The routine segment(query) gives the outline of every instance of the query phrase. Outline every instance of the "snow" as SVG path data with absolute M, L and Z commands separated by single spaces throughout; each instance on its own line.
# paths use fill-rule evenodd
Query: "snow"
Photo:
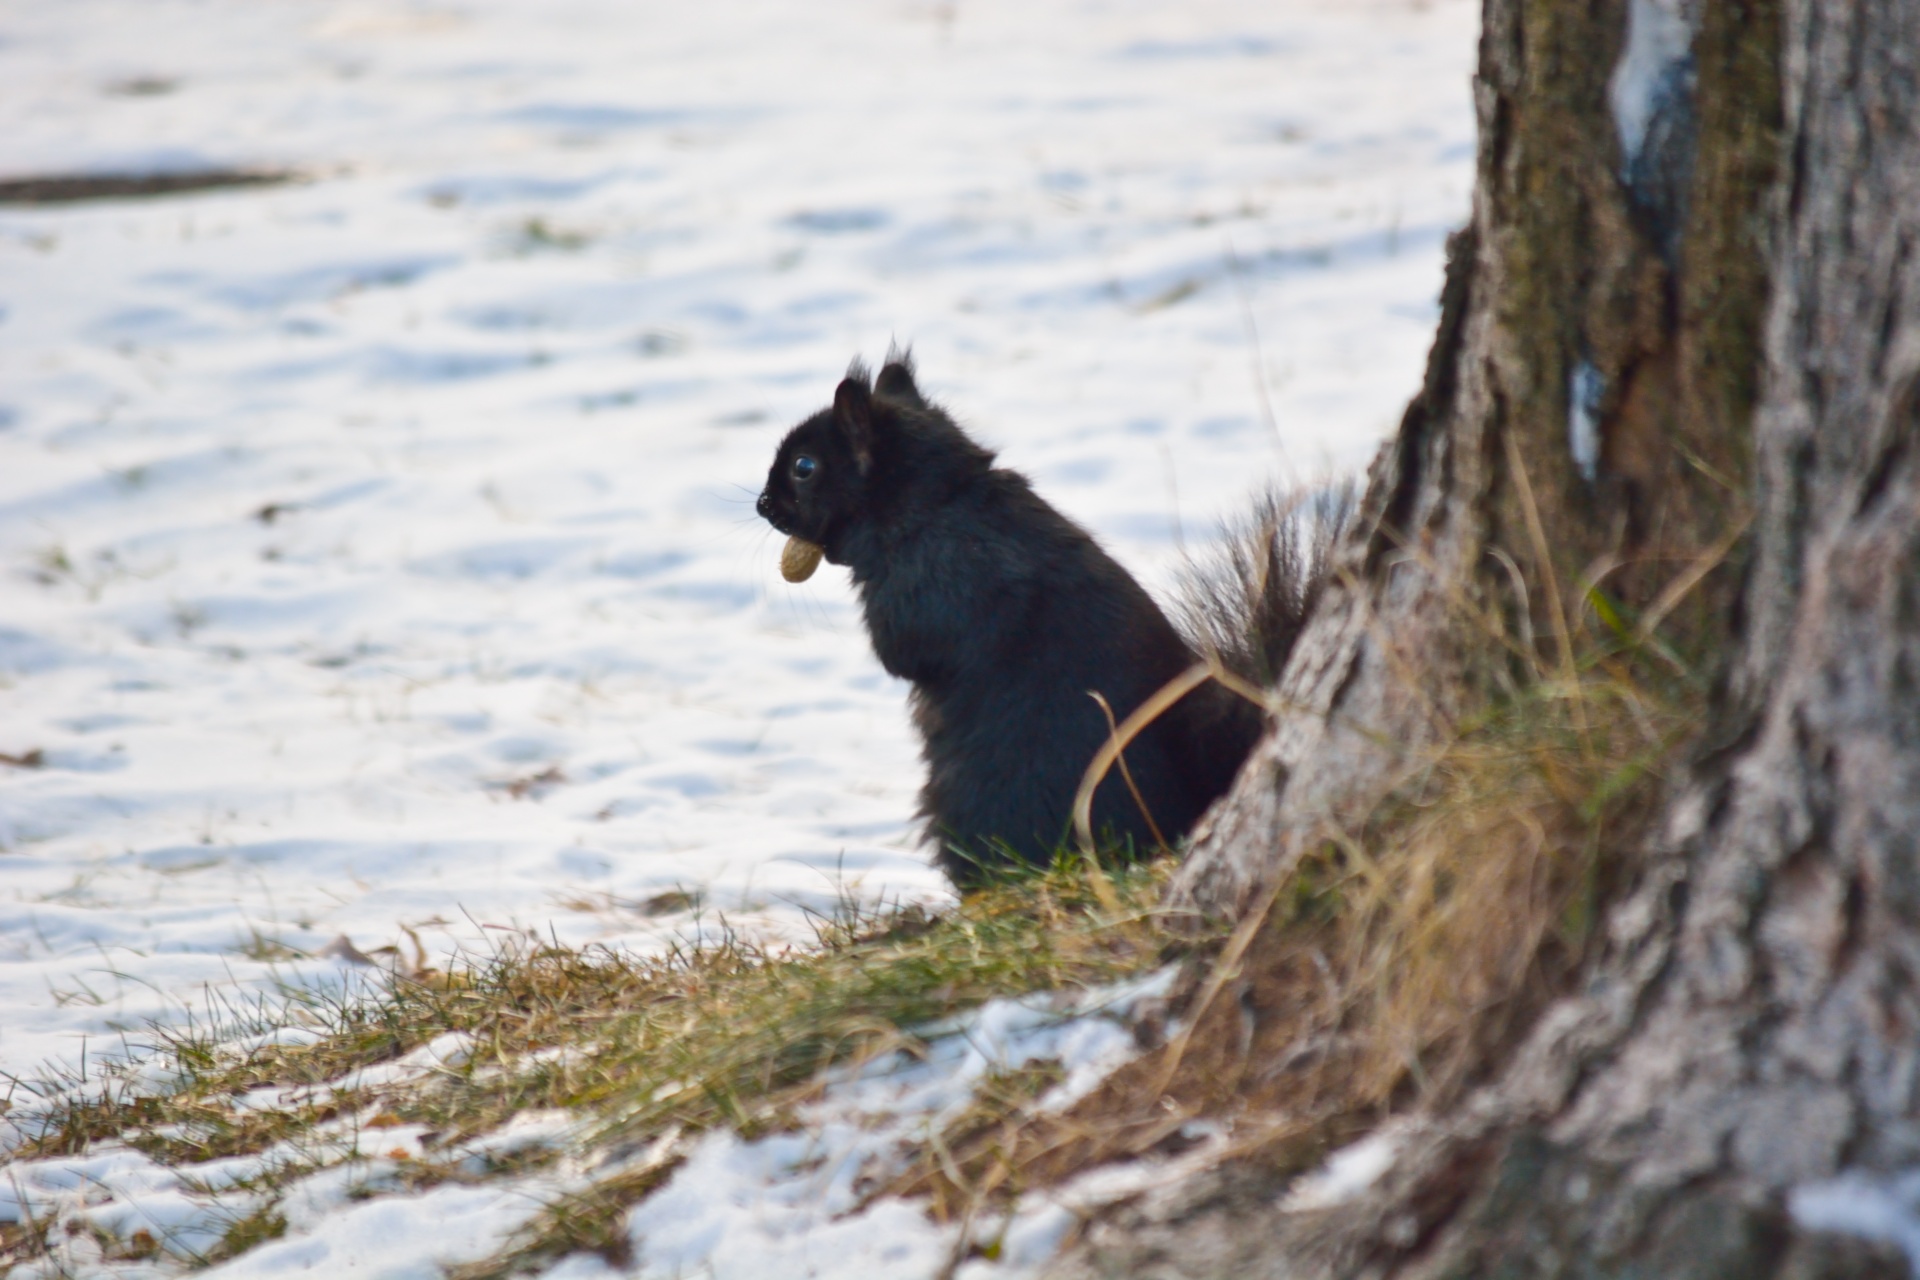
M 1600 452 L 1599 421 L 1600 405 L 1605 393 L 1605 380 L 1591 360 L 1583 358 L 1577 361 L 1569 378 L 1568 401 L 1568 436 L 1570 453 L 1582 477 L 1590 484 L 1597 481 Z
M 849 0 L 833 6 L 299 0 L 79 0 L 10 7 L 0 21 L 0 176 L 252 165 L 300 173 L 286 185 L 0 212 L 0 754 L 42 767 L 0 766 L 0 1070 L 29 1078 L 138 1049 L 149 1021 L 211 1020 L 260 1035 L 285 990 L 349 993 L 382 966 L 417 967 L 515 935 L 640 948 L 722 927 L 790 939 L 842 900 L 947 901 L 912 827 L 919 770 L 902 688 L 876 667 L 839 570 L 789 588 L 751 502 L 783 427 L 823 404 L 847 359 L 911 341 L 927 387 L 1158 590 L 1211 525 L 1265 482 L 1362 466 L 1416 389 L 1435 313 L 1444 235 L 1464 218 L 1472 177 L 1472 0 L 1061 0 Z M 429 1254 L 368 1243 L 443 1213 L 471 1247 L 492 1247 L 485 1187 L 330 1208 L 302 1235 L 333 1274 L 415 1274 Z M 292 1266 L 291 1238 L 228 1265 Z M 1010 1226 L 1044 1254 L 1058 1220 Z
M 1140 981 L 1066 1000 L 1054 997 L 994 1001 L 957 1022 L 923 1060 L 886 1059 L 844 1077 L 801 1116 L 802 1128 L 747 1143 L 727 1132 L 706 1136 L 668 1183 L 630 1212 L 628 1230 L 641 1277 L 786 1275 L 853 1280 L 876 1275 L 936 1275 L 955 1251 L 959 1227 L 934 1225 L 918 1204 L 865 1196 L 865 1182 L 881 1180 L 906 1141 L 945 1128 L 967 1108 L 982 1077 L 1042 1060 L 1059 1063 L 1067 1077 L 1033 1103 L 1036 1112 L 1062 1111 L 1137 1052 L 1126 1016 L 1139 1001 L 1165 995 L 1175 974 L 1169 968 Z M 997 1274 L 1014 1277 L 1051 1256 L 1052 1248 L 1026 1248 L 1008 1256 Z M 1022 1238 L 1034 1235 L 1031 1224 L 1021 1222 Z
M 1789 1191 L 1787 1207 L 1795 1223 L 1806 1230 L 1854 1236 L 1891 1244 L 1903 1251 L 1913 1275 L 1920 1279 L 1920 1168 L 1880 1177 L 1861 1171 L 1848 1171 L 1828 1180 L 1800 1185 Z
M 0 572 L 0 752 L 44 751 L 46 767 L 0 771 L 0 1068 L 110 1050 L 120 1031 L 206 1007 L 204 993 L 339 980 L 339 961 L 250 959 L 255 938 L 314 953 L 335 937 L 435 956 L 501 929 L 635 945 L 694 919 L 642 913 L 662 893 L 697 890 L 705 921 L 783 929 L 842 894 L 939 901 L 946 893 L 911 834 L 917 766 L 901 688 L 873 663 L 839 571 L 789 589 L 750 501 L 783 426 L 824 402 L 848 357 L 914 341 L 928 385 L 1155 585 L 1168 581 L 1179 551 L 1266 477 L 1362 464 L 1415 388 L 1434 311 L 1442 236 L 1461 219 L 1470 182 L 1472 4 L 848 5 L 404 5 L 94 0 L 11 10 L 0 46 L 0 176 L 205 163 L 298 167 L 301 185 L 0 212 Z M 140 77 L 176 86 L 157 96 L 106 91 Z
M 1392 1126 L 1384 1126 L 1371 1134 L 1329 1155 L 1321 1167 L 1303 1176 L 1288 1191 L 1282 1207 L 1291 1211 L 1307 1211 L 1327 1208 L 1352 1200 L 1370 1189 L 1392 1165 L 1404 1144 L 1404 1134 Z
M 1691 47 L 1696 22 L 1685 0 L 1630 0 L 1626 44 L 1609 82 L 1609 97 L 1623 154 L 1622 173 L 1633 172 L 1658 115 L 1667 107 L 1669 98 L 1690 91 Z
M 132 1149 L 13 1162 L 0 1189 L 0 1221 L 43 1223 L 59 1246 L 54 1255 L 10 1273 L 17 1276 L 120 1275 L 129 1264 L 104 1252 L 99 1240 L 132 1241 L 141 1232 L 174 1263 L 203 1263 L 230 1226 L 258 1210 L 270 1209 L 284 1219 L 286 1234 L 212 1268 L 208 1273 L 229 1277 L 309 1272 L 366 1277 L 441 1277 L 443 1263 L 487 1257 L 551 1200 L 581 1181 L 550 1173 L 496 1178 L 473 1185 L 452 1183 L 406 1193 L 403 1174 L 426 1154 L 423 1126 L 378 1124 L 375 1106 L 341 1118 L 257 1155 L 221 1159 L 183 1168 L 164 1167 Z M 534 1111 L 518 1117 L 493 1134 L 436 1156 L 477 1175 L 491 1156 L 566 1143 L 577 1121 L 560 1113 Z M 272 1198 L 260 1185 L 285 1180 L 284 1193 Z
M 540 1198 L 527 1187 L 512 1183 L 475 1186 L 443 1185 L 413 1196 L 350 1201 L 343 1186 L 335 1195 L 310 1198 L 289 1215 L 290 1236 L 262 1245 L 202 1274 L 230 1280 L 298 1274 L 354 1277 L 358 1280 L 444 1280 L 446 1262 L 482 1258 L 498 1248 L 540 1208 Z
M 1130 1017 L 1142 1001 L 1164 1000 L 1177 972 L 1171 967 L 1109 988 L 994 1001 L 942 1027 L 924 1029 L 932 1041 L 924 1056 L 893 1055 L 838 1072 L 798 1115 L 798 1127 L 748 1142 L 723 1130 L 685 1142 L 669 1133 L 624 1164 L 541 1173 L 397 1194 L 393 1182 L 403 1169 L 427 1156 L 422 1126 L 373 1124 L 377 1103 L 257 1156 L 230 1158 L 179 1171 L 132 1151 L 15 1162 L 0 1196 L 0 1221 L 49 1223 L 62 1251 L 42 1267 L 46 1275 L 102 1273 L 92 1229 L 124 1241 L 141 1231 L 179 1261 L 204 1258 L 230 1224 L 269 1203 L 253 1186 L 269 1170 L 306 1169 L 272 1207 L 286 1220 L 286 1234 L 209 1270 L 224 1279 L 308 1272 L 374 1278 L 438 1277 L 446 1264 L 485 1258 L 559 1194 L 684 1154 L 684 1163 L 627 1217 L 637 1276 L 935 1275 L 953 1254 L 967 1225 L 933 1223 L 918 1203 L 869 1196 L 868 1187 L 898 1172 L 913 1142 L 961 1117 L 984 1077 L 1038 1062 L 1057 1063 L 1063 1078 L 1031 1104 L 1037 1113 L 1069 1107 L 1136 1052 Z M 999 1277 L 1019 1277 L 1044 1263 L 1073 1219 L 1073 1187 L 1024 1207 L 1007 1222 L 973 1226 L 967 1239 L 1000 1238 Z M 458 1165 L 540 1146 L 566 1150 L 578 1122 L 561 1111 L 531 1111 L 452 1153 Z M 456 1060 L 466 1047 L 445 1036 L 402 1059 L 416 1072 Z M 1167 1169 L 1150 1161 L 1127 1176 L 1134 1187 Z M 552 1274 L 594 1274 L 589 1262 L 575 1259 Z M 403 1074 L 353 1085 L 391 1084 Z

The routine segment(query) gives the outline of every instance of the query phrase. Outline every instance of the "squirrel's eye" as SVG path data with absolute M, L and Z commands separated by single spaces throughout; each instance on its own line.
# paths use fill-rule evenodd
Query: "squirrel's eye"
M 807 455 L 798 455 L 791 464 L 791 473 L 796 480 L 805 481 L 811 478 L 817 471 L 818 465 L 815 459 Z

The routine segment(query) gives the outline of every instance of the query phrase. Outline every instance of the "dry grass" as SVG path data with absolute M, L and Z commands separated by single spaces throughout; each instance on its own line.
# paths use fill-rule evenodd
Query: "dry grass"
M 1280 891 L 1277 932 L 1323 965 L 1320 1021 L 1353 1041 L 1346 1092 L 1355 1105 L 1384 1108 L 1410 1096 L 1438 1106 L 1452 1100 L 1572 977 L 1588 954 L 1601 902 L 1631 867 L 1643 820 L 1663 778 L 1660 771 L 1690 727 L 1688 718 L 1617 671 L 1582 676 L 1576 689 L 1551 681 L 1495 708 L 1421 761 L 1360 831 L 1334 834 L 1304 858 Z

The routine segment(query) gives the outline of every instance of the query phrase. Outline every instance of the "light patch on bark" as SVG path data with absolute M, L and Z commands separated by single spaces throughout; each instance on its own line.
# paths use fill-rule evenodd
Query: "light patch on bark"
M 1605 392 L 1605 379 L 1591 361 L 1583 358 L 1577 363 L 1569 381 L 1568 439 L 1570 452 L 1583 479 L 1589 484 L 1597 482 L 1601 447 L 1599 421 L 1600 405 Z
M 1657 118 L 1676 98 L 1691 95 L 1690 51 L 1696 23 L 1685 0 L 1629 0 L 1627 43 L 1609 81 L 1609 99 L 1622 152 L 1624 173 L 1633 171 Z

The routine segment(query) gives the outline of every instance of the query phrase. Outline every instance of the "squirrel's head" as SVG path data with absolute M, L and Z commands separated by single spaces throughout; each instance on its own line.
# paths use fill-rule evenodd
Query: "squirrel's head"
M 856 362 L 837 389 L 832 407 L 816 413 L 791 430 L 780 445 L 755 509 L 781 533 L 827 547 L 837 541 L 834 535 L 862 512 L 874 460 L 874 403 L 865 369 Z
M 780 532 L 824 547 L 828 559 L 840 564 L 844 533 L 882 506 L 895 507 L 938 476 L 950 474 L 955 464 L 968 471 L 990 467 L 993 456 L 973 443 L 942 412 L 925 401 L 916 384 L 910 355 L 892 350 L 876 381 L 870 382 L 866 367 L 856 359 L 835 391 L 833 404 L 794 427 L 781 443 L 755 510 Z

